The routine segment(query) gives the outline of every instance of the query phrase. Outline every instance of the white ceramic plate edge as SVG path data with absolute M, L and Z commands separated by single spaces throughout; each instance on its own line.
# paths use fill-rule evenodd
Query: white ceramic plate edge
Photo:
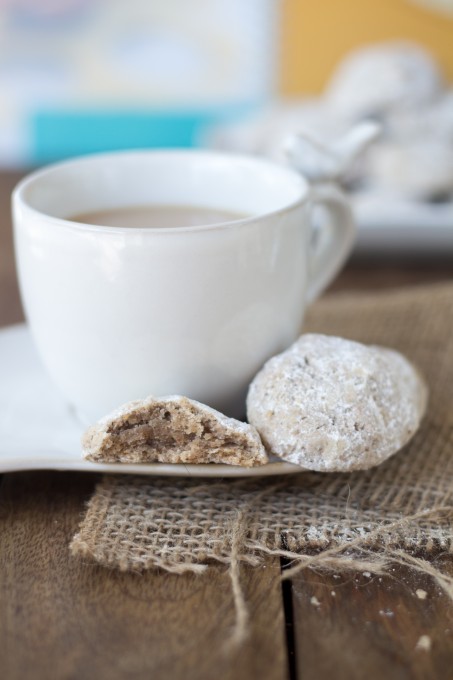
M 251 468 L 232 466 L 221 464 L 201 465 L 165 464 L 161 463 L 149 464 L 106 464 L 92 463 L 82 459 L 76 460 L 63 453 L 53 456 L 44 453 L 37 455 L 27 455 L 10 457 L 0 454 L 0 473 L 13 472 L 28 470 L 51 470 L 144 475 L 160 476 L 209 477 L 221 478 L 228 477 L 250 477 L 291 474 L 301 472 L 302 468 L 286 462 L 274 462 Z

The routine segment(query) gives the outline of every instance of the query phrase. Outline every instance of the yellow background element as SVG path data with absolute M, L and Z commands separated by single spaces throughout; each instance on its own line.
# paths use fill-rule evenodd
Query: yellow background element
M 281 66 L 280 89 L 283 94 L 292 95 L 303 93 L 319 93 L 324 87 L 336 65 L 346 53 L 353 49 L 367 44 L 390 40 L 409 39 L 417 42 L 431 51 L 438 60 L 448 80 L 453 81 L 453 17 L 420 7 L 407 0 L 282 0 L 283 10 L 281 50 Z

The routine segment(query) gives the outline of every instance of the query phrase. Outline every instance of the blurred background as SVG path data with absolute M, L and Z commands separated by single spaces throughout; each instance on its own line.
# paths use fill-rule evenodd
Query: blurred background
M 213 124 L 235 118 L 272 96 L 278 87 L 281 8 L 275 0 L 105 0 L 3 0 L 0 5 L 0 163 L 4 166 L 35 165 L 77 154 L 109 149 L 166 146 L 193 146 L 201 144 L 204 131 Z
M 453 79 L 453 0 L 242 0 L 84 0 L 0 0 L 0 166 L 23 167 L 101 149 L 149 146 L 192 146 L 206 143 L 206 134 L 218 124 L 240 120 L 270 102 L 285 97 L 322 96 L 340 62 L 354 49 L 390 41 L 411 40 L 427 50 L 447 82 Z
M 110 149 L 152 147 L 212 147 L 265 155 L 285 164 L 292 161 L 282 149 L 290 134 L 307 135 L 321 145 L 321 153 L 339 150 L 350 128 L 363 120 L 379 121 L 383 134 L 340 180 L 350 194 L 359 226 L 356 256 L 448 256 L 453 253 L 453 0 L 193 0 L 0 0 L 0 198 L 3 214 L 9 214 L 9 195 L 14 182 L 30 168 L 75 155 Z M 11 276 L 13 267 L 9 245 L 0 254 L 0 282 L 16 295 Z

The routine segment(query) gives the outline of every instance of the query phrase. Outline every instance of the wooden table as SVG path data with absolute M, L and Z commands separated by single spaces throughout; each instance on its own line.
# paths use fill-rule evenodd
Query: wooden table
M 224 567 L 214 567 L 203 576 L 176 576 L 163 573 L 123 574 L 71 560 L 67 546 L 98 476 L 42 472 L 3 475 L 0 490 L 0 680 L 148 679 L 265 680 L 293 679 L 308 680 L 403 680 L 417 678 L 450 680 L 453 676 L 453 609 L 429 580 L 399 568 L 383 579 L 355 574 L 321 575 L 307 571 L 281 586 L 279 559 L 269 558 L 263 568 L 241 568 L 241 577 L 251 617 L 251 638 L 236 653 L 224 654 L 221 643 L 233 625 L 234 613 L 229 580 Z M 434 281 L 453 277 L 453 263 L 425 262 L 400 262 L 352 263 L 333 286 L 337 289 L 374 289 L 400 284 Z M 0 327 L 23 320 L 15 278 L 9 215 L 9 194 L 19 175 L 0 173 Z M 422 634 L 431 637 L 431 650 L 415 649 Z M 443 567 L 453 574 L 453 559 L 442 557 Z M 418 588 L 428 592 L 424 601 L 415 596 Z M 311 598 L 316 597 L 321 606 L 313 606 Z

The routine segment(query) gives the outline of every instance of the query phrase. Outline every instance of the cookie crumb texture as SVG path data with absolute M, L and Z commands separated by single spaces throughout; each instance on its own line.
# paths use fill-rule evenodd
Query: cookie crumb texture
M 250 467 L 264 464 L 269 461 L 256 429 L 251 426 L 228 417 L 196 401 L 181 396 L 172 396 L 160 399 L 149 398 L 127 404 L 88 429 L 82 439 L 83 457 L 94 462 L 113 463 L 156 463 L 189 464 L 220 463 Z
M 405 445 L 414 434 L 426 409 L 427 389 L 416 369 L 398 352 L 384 348 L 366 345 L 340 338 L 315 334 L 305 334 L 285 352 L 269 360 L 251 383 L 247 400 L 248 421 L 256 427 L 268 451 L 290 462 L 315 471 L 345 471 L 365 469 L 378 465 Z

